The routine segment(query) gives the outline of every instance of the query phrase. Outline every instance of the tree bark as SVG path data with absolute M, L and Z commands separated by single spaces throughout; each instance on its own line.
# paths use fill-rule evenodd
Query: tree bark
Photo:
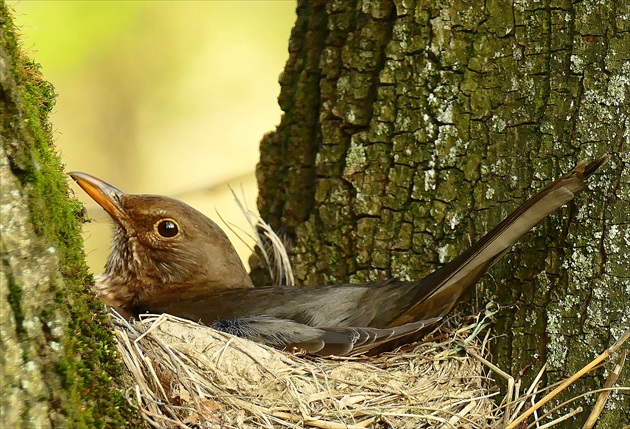
M 5 3 L 0 1 L 0 120 L 1 128 L 0 163 L 0 208 L 1 222 L 0 255 L 2 263 L 0 274 L 1 306 L 0 311 L 2 384 L 0 402 L 0 426 L 4 428 L 25 427 L 145 427 L 143 422 L 125 399 L 124 388 L 129 385 L 117 356 L 111 323 L 90 288 L 90 281 L 85 263 L 79 221 L 80 203 L 68 197 L 67 180 L 55 152 L 48 115 L 54 105 L 55 95 L 53 87 L 42 79 L 38 65 L 31 62 L 20 50 L 14 26 Z
M 506 2 L 312 0 L 299 2 L 296 23 L 289 42 L 290 56 L 282 76 L 279 103 L 285 113 L 278 128 L 263 139 L 257 174 L 260 191 L 258 205 L 263 217 L 294 242 L 291 252 L 297 282 L 304 284 L 363 282 L 388 278 L 419 279 L 452 258 L 496 224 L 534 191 L 573 167 L 580 160 L 611 152 L 611 161 L 575 202 L 534 229 L 490 271 L 477 291 L 482 303 L 493 297 L 502 307 L 495 328 L 494 354 L 497 365 L 516 376 L 538 356 L 533 366 L 525 372 L 523 382 L 528 385 L 545 362 L 548 366 L 546 385 L 572 374 L 613 343 L 630 324 L 630 227 L 630 189 L 626 155 L 630 146 L 630 40 L 630 3 L 608 0 L 601 2 L 543 1 Z M 598 427 L 616 428 L 630 422 L 630 398 L 627 392 L 614 393 Z M 559 396 L 555 404 L 602 385 L 610 365 L 587 376 Z M 590 395 L 578 401 L 587 411 L 564 423 L 570 428 L 584 420 L 597 395 Z M 617 385 L 630 386 L 630 371 L 625 370 Z M 256 283 L 265 282 L 259 270 L 253 272 Z

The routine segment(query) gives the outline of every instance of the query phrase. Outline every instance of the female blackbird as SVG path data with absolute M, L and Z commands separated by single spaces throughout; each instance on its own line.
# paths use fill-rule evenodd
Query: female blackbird
M 543 219 L 568 202 L 583 189 L 588 178 L 608 160 L 606 155 L 587 164 L 583 163 L 541 190 L 519 207 L 497 226 L 451 262 L 419 281 L 391 281 L 357 285 L 353 284 L 306 287 L 254 287 L 236 252 L 222 230 L 203 214 L 182 202 L 163 196 L 127 194 L 88 174 L 75 172 L 69 174 L 115 220 L 112 249 L 103 274 L 95 280 L 99 296 L 106 304 L 136 316 L 144 312 L 167 313 L 200 322 L 219 330 L 281 348 L 298 349 L 317 355 L 344 355 L 364 353 L 421 332 L 441 319 L 500 257 L 522 236 Z

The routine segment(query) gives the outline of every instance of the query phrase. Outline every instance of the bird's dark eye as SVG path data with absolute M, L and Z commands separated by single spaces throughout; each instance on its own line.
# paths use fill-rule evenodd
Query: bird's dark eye
M 179 226 L 175 220 L 166 218 L 168 219 L 163 219 L 155 223 L 154 227 L 158 234 L 165 238 L 172 238 L 176 237 L 179 233 Z

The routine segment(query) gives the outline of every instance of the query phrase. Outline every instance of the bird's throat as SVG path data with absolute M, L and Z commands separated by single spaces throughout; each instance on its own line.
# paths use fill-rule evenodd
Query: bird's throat
M 95 288 L 98 294 L 98 298 L 103 302 L 109 306 L 127 309 L 129 303 L 134 301 L 139 292 L 138 288 L 130 287 L 131 284 L 127 282 L 122 282 L 119 277 L 113 277 L 107 274 L 103 274 L 95 277 Z

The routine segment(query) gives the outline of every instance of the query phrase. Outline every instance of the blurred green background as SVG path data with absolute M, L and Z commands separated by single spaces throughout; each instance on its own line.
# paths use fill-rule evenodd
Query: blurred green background
M 228 184 L 240 194 L 244 191 L 243 202 L 255 210 L 257 193 L 254 171 L 258 158 L 258 144 L 263 135 L 279 123 L 281 113 L 276 101 L 279 93 L 278 77 L 288 56 L 287 49 L 289 34 L 295 18 L 295 1 L 21 1 L 8 1 L 22 34 L 22 45 L 29 56 L 41 64 L 44 77 L 55 86 L 58 97 L 52 118 L 56 144 L 67 171 L 83 171 L 94 175 L 129 193 L 147 193 L 168 195 L 185 201 L 213 219 L 225 230 L 225 225 L 217 214 L 247 231 L 247 224 L 228 188 Z M 84 202 L 93 221 L 83 226 L 88 262 L 95 273 L 101 273 L 109 248 L 111 221 L 106 213 L 73 184 L 77 197 Z M 250 252 L 246 245 L 227 231 L 245 263 Z

